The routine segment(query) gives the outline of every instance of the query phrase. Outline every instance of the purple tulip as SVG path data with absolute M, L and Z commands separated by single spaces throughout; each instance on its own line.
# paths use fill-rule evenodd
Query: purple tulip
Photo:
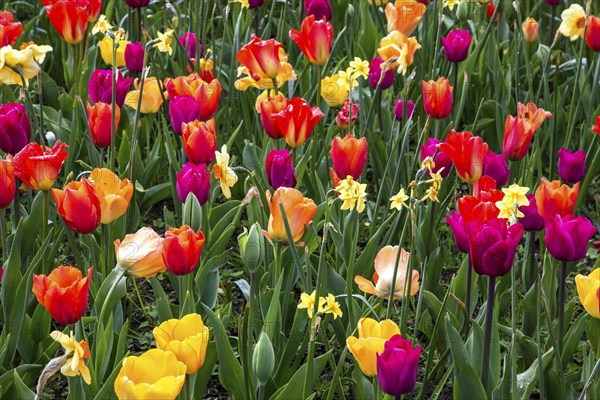
M 467 58 L 469 49 L 472 39 L 472 37 L 467 30 L 454 30 L 449 33 L 447 37 L 441 37 L 441 39 L 446 57 L 448 61 L 457 63 L 463 61 Z
M 404 111 L 404 103 L 402 99 L 398 99 L 395 104 L 394 111 L 395 116 L 398 121 L 403 121 Z M 408 115 L 407 120 L 411 119 L 412 118 L 415 106 L 413 101 L 412 100 L 408 100 L 406 107 L 407 115 Z
M 585 257 L 587 250 L 587 242 L 596 234 L 597 230 L 587 218 L 583 217 L 576 217 L 573 215 L 567 215 L 563 217 L 557 215 L 553 218 L 546 220 L 546 230 L 544 242 L 550 254 L 555 258 L 562 261 L 578 261 Z
M 200 57 L 202 57 L 204 52 L 204 48 L 201 39 L 196 40 L 196 35 L 191 32 L 187 32 L 183 35 L 178 37 L 178 39 L 181 44 L 187 51 L 188 57 L 192 59 L 196 59 L 196 49 L 197 43 L 199 46 Z
M 307 16 L 314 15 L 316 20 L 321 20 L 324 16 L 328 22 L 332 17 L 332 12 L 330 4 L 328 0 L 304 0 L 304 9 Z
M 17 153 L 29 143 L 31 130 L 30 127 L 30 122 L 23 105 L 18 103 L 8 103 L 0 106 L 0 150 L 13 155 Z
M 523 226 L 519 223 L 507 227 L 506 219 L 493 218 L 483 221 L 477 220 L 470 222 L 466 225 L 466 231 L 469 243 L 470 257 L 474 270 L 480 275 L 485 275 L 497 277 L 504 275 L 509 272 L 512 266 L 515 252 L 523 233 Z
M 108 70 L 96 69 L 92 74 L 88 86 L 88 96 L 93 103 L 102 102 L 109 104 L 112 104 L 112 70 Z M 120 107 L 122 107 L 127 93 L 131 85 L 132 79 L 130 78 L 124 78 L 121 72 L 119 71 L 117 76 L 116 87 L 116 104 Z
M 523 226 L 525 231 L 532 232 L 540 231 L 545 228 L 545 223 L 543 217 L 539 215 L 535 198 L 534 194 L 529 194 L 526 196 L 529 201 L 529 205 L 519 207 L 519 211 L 521 211 L 524 215 L 524 217 L 519 219 L 519 221 Z
M 249 5 L 249 9 L 252 9 L 260 7 L 264 4 L 264 0 L 250 0 L 248 1 Z
M 420 157 L 421 161 L 428 157 L 432 157 L 434 161 L 435 165 L 432 172 L 436 173 L 442 170 L 441 175 L 442 177 L 446 177 L 450 172 L 452 166 L 452 162 L 445 153 L 438 148 L 438 144 L 442 142 L 435 138 L 428 138 L 426 144 L 420 147 Z
M 184 203 L 189 193 L 193 193 L 197 198 L 200 204 L 202 205 L 206 203 L 208 199 L 210 190 L 210 171 L 207 169 L 205 164 L 196 165 L 190 162 L 184 164 L 181 172 L 176 172 L 176 188 L 178 196 L 181 202 Z
M 292 162 L 291 155 L 287 149 L 280 150 L 274 149 L 269 152 L 266 161 L 266 171 L 268 182 L 275 190 L 280 187 L 285 187 L 294 188 L 296 184 L 296 177 Z
M 451 229 L 453 233 L 455 243 L 460 252 L 469 253 L 469 245 L 467 235 L 465 229 L 465 224 L 459 212 L 452 210 L 450 215 L 446 215 L 446 221 Z
M 416 382 L 419 359 L 422 348 L 419 346 L 413 348 L 411 341 L 403 339 L 401 335 L 397 334 L 385 342 L 383 354 L 377 354 L 376 366 L 377 364 L 377 376 L 381 387 L 384 392 L 390 395 L 398 397 L 401 395 L 409 393 L 414 389 Z
M 586 152 L 583 150 L 579 150 L 575 152 L 572 152 L 565 148 L 561 148 L 558 152 L 559 159 L 558 160 L 558 170 L 560 179 L 569 184 L 574 184 L 583 180 L 586 172 Z
M 133 73 L 138 73 L 142 71 L 143 67 L 145 50 L 141 42 L 136 42 L 127 44 L 124 55 L 125 59 L 125 63 L 128 70 Z
M 178 135 L 182 136 L 182 123 L 188 123 L 193 121 L 199 119 L 199 106 L 194 96 L 176 96 L 169 102 L 169 114 L 173 130 Z
M 381 78 L 381 82 L 379 86 L 380 90 L 384 90 L 392 86 L 394 82 L 394 69 L 388 66 L 382 79 L 381 77 L 382 71 L 382 65 L 384 64 L 384 60 L 380 57 L 376 57 L 371 60 L 369 67 L 369 83 L 372 89 L 376 89 L 378 84 Z
M 562 0 L 545 0 L 548 5 L 556 6 L 556 5 L 560 4 Z
M 150 0 L 125 0 L 125 2 L 129 7 L 134 8 L 140 8 L 145 7 L 149 5 Z
M 483 175 L 491 176 L 496 182 L 497 186 L 504 186 L 508 181 L 510 177 L 510 171 L 507 163 L 505 158 L 503 154 L 497 154 L 489 150 L 484 160 Z

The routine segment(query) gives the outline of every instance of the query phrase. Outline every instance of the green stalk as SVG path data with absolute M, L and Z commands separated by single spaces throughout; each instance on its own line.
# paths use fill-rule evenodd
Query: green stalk
M 274 288 L 277 284 L 277 282 L 278 278 L 281 273 L 281 255 L 282 251 L 281 244 L 277 242 L 273 243 L 274 266 L 274 270 L 271 277 L 272 281 L 272 285 Z
M 538 366 L 538 382 L 540 397 L 542 399 L 546 398 L 545 395 L 544 378 L 543 355 L 541 347 L 541 306 L 541 301 L 536 301 L 536 324 L 537 328 L 536 333 L 536 339 L 538 344 L 537 348 Z M 535 281 L 537 293 L 537 297 L 541 295 L 541 289 L 540 291 L 541 281 L 538 270 L 536 274 L 536 281 Z
M 120 281 L 123 277 L 124 276 L 126 271 L 125 270 L 120 268 L 118 273 L 117 278 L 109 290 L 106 297 L 103 305 L 102 306 L 98 321 L 98 327 L 102 322 L 103 320 L 107 310 L 107 305 L 108 305 L 113 294 Z
M 534 231 L 529 233 L 529 259 L 530 263 L 529 268 L 529 287 L 533 286 L 536 278 L 537 268 L 535 253 L 535 248 L 536 232 Z
M 349 321 L 347 330 L 350 330 L 355 325 L 353 307 L 352 289 L 352 285 L 354 281 L 354 265 L 356 249 L 358 237 L 358 213 L 355 209 L 351 211 L 352 222 L 352 226 L 351 233 L 353 238 L 352 243 L 352 247 L 350 253 L 350 258 L 348 262 L 346 273 L 346 285 L 347 305 L 348 311 Z
M 489 356 L 490 352 L 491 339 L 493 316 L 495 289 L 495 276 L 488 276 L 488 295 L 486 303 L 486 313 L 483 348 L 482 359 L 482 368 L 481 381 L 487 392 L 488 386 L 488 379 L 490 364 Z
M 570 140 L 573 133 L 575 122 L 576 103 L 580 98 L 580 96 L 571 96 L 571 101 L 569 109 L 568 126 L 567 131 L 567 135 L 564 144 L 564 148 L 569 148 Z M 572 91 L 576 93 L 578 90 L 579 78 L 581 71 L 581 67 L 585 45 L 585 41 L 581 40 L 577 62 L 577 68 L 574 81 L 573 87 Z M 584 29 L 584 37 L 585 35 L 585 30 L 588 29 Z M 587 15 L 586 18 L 587 21 Z
M 586 399 L 586 395 L 591 386 L 595 381 L 596 376 L 600 373 L 600 356 L 594 367 L 587 381 L 579 398 L 579 400 L 582 400 Z
M 6 213 L 5 209 L 1 209 L 0 212 L 0 229 L 1 245 L 2 255 L 4 256 L 0 256 L 0 264 L 2 264 L 3 260 L 3 258 L 8 258 L 9 250 L 7 244 L 6 222 L 5 217 L 6 217 Z
M 561 268 L 559 286 L 558 311 L 558 335 L 559 353 L 562 357 L 563 344 L 564 328 L 564 317 L 565 295 L 566 287 L 567 269 L 568 265 L 567 261 L 562 261 Z

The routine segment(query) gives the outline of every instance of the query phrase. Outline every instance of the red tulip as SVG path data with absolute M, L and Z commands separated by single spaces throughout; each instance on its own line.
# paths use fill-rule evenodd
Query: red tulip
M 588 19 L 588 23 L 585 40 L 588 47 L 594 51 L 600 52 L 600 17 L 595 17 L 597 16 L 590 15 Z
M 22 32 L 23 28 L 21 22 L 14 22 L 13 14 L 9 11 L 0 11 L 0 48 L 8 45 L 13 46 Z
M 185 275 L 194 271 L 197 267 L 199 263 L 203 245 L 205 241 L 202 231 L 196 232 L 186 225 L 179 228 L 169 228 L 165 234 L 163 242 L 162 255 L 165 266 L 171 272 L 176 275 Z
M 442 77 L 435 81 L 431 80 L 427 82 L 423 81 L 422 84 L 423 102 L 425 111 L 431 118 L 438 119 L 443 119 L 449 116 L 452 112 L 453 102 L 452 88 L 449 82 L 446 78 Z
M 14 166 L 12 159 L 9 155 L 7 159 L 0 159 L 0 209 L 7 208 L 12 202 L 14 198 L 16 191 L 15 173 Z
M 439 145 L 439 150 L 443 151 L 450 159 L 454 165 L 459 178 L 468 183 L 473 184 L 481 177 L 485 158 L 488 152 L 489 146 L 479 137 L 473 136 L 472 132 L 457 132 L 453 129 L 445 141 Z
M 349 175 L 353 177 L 354 180 L 358 180 L 363 171 L 367 157 L 368 145 L 366 138 L 355 138 L 352 134 L 348 133 L 343 139 L 337 136 L 333 139 L 330 152 L 335 173 L 339 178 L 344 179 Z
M 191 162 L 195 164 L 209 164 L 215 159 L 216 143 L 216 126 L 215 121 L 212 119 L 206 122 L 195 121 L 188 123 L 182 123 L 182 134 L 184 150 L 186 155 Z
M 294 30 L 290 30 L 289 35 L 291 39 L 295 42 L 308 60 L 310 62 L 316 65 L 322 66 L 326 63 L 329 57 L 333 38 L 333 28 L 331 23 L 324 18 L 320 20 L 316 20 L 314 15 L 308 15 L 303 21 L 301 25 L 301 31 Z
M 563 185 L 557 180 L 550 182 L 542 178 L 541 184 L 535 192 L 535 196 L 538 212 L 545 220 L 552 219 L 557 215 L 564 216 L 573 214 L 575 206 L 579 193 L 579 182 L 575 184 L 572 188 L 564 184 Z
M 463 219 L 466 223 L 476 220 L 484 221 L 490 219 L 498 217 L 500 210 L 496 207 L 495 203 L 503 199 L 504 195 L 501 191 L 494 188 L 484 188 L 488 190 L 480 190 L 476 196 L 470 195 L 464 196 L 458 200 L 458 206 L 460 214 Z
M 102 0 L 42 0 L 46 8 L 46 12 L 50 21 L 63 39 L 68 43 L 74 45 L 82 41 L 85 33 L 88 21 L 93 21 L 98 18 L 102 5 Z
M 250 75 L 256 81 L 263 79 L 268 79 L 272 80 L 276 78 L 279 73 L 281 66 L 279 55 L 279 51 L 282 45 L 274 39 L 262 40 L 253 33 L 251 37 L 251 42 L 246 44 L 240 49 L 236 55 L 236 59 L 248 69 Z
M 52 189 L 52 195 L 57 205 L 57 211 L 69 228 L 74 231 L 81 234 L 91 233 L 99 226 L 101 218 L 101 208 L 100 201 L 91 183 L 87 179 L 83 178 L 79 181 L 75 181 L 68 183 L 64 190 L 56 189 Z
M 284 137 L 284 135 L 278 127 L 273 118 L 273 115 L 278 113 L 287 107 L 287 100 L 283 94 L 279 93 L 274 96 L 270 96 L 260 102 L 260 113 L 261 121 L 267 135 L 274 139 L 278 139 Z
M 272 116 L 276 125 L 284 135 L 288 145 L 294 148 L 304 144 L 312 132 L 315 126 L 324 115 L 318 106 L 311 108 L 306 100 L 297 97 L 289 100 L 285 109 L 278 113 Z
M 525 105 L 519 102 L 518 107 L 518 112 L 516 117 L 508 116 L 505 123 L 503 146 L 503 151 L 505 156 L 508 160 L 515 161 L 521 160 L 525 156 L 527 152 L 534 133 L 539 128 L 546 118 L 552 117 L 552 114 L 538 107 L 533 103 L 529 103 Z
M 110 147 L 112 140 L 112 108 L 110 104 L 99 102 L 94 105 L 87 104 L 88 122 L 92 139 L 95 145 L 101 148 Z M 118 125 L 120 120 L 120 110 L 119 106 L 115 104 L 115 130 Z
M 68 154 L 66 150 L 69 147 L 58 140 L 52 149 L 45 148 L 37 143 L 29 143 L 18 153 L 13 157 L 16 176 L 20 179 L 32 190 L 40 190 L 45 191 L 50 189 L 54 183 Z

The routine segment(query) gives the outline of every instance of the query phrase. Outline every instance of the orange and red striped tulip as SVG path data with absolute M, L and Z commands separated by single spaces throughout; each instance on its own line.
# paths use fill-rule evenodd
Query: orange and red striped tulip
M 447 117 L 451 114 L 453 106 L 453 101 L 452 88 L 449 82 L 444 76 L 435 81 L 431 80 L 427 82 L 422 81 L 423 102 L 425 111 L 429 116 L 435 119 L 443 119 Z
M 330 153 L 332 160 L 334 173 L 341 179 L 345 179 L 348 175 L 352 176 L 354 180 L 358 180 L 363 171 L 367 157 L 368 145 L 366 138 L 356 138 L 349 133 L 343 138 L 336 136 L 332 142 Z
M 573 213 L 579 193 L 580 183 L 576 183 L 573 187 L 563 184 L 559 180 L 549 181 L 542 178 L 541 183 L 535 193 L 535 198 L 538 212 L 545 220 L 555 218 L 556 214 L 562 217 Z
M 545 119 L 551 117 L 552 114 L 530 102 L 526 105 L 521 103 L 518 104 L 518 112 L 516 117 L 508 116 L 505 123 L 503 146 L 503 152 L 507 160 L 516 161 L 521 160 L 527 153 L 531 141 L 535 132 L 541 125 Z
M 42 0 L 45 6 L 48 18 L 63 39 L 68 43 L 73 45 L 81 42 L 85 34 L 88 21 L 93 21 L 97 19 L 100 13 L 102 5 L 102 0 Z
M 213 119 L 206 122 L 194 121 L 187 123 L 182 123 L 182 135 L 184 151 L 189 160 L 196 165 L 205 164 L 209 164 L 215 159 L 216 143 L 216 127 L 215 120 Z
M 236 59 L 247 68 L 250 76 L 256 81 L 263 79 L 268 79 L 272 80 L 278 77 L 281 67 L 281 63 L 279 55 L 279 50 L 283 45 L 274 39 L 263 40 L 252 33 L 251 41 L 243 46 L 236 55 Z
M 67 226 L 72 230 L 78 233 L 83 234 L 91 233 L 100 225 L 101 213 L 100 201 L 91 183 L 87 179 L 83 178 L 79 181 L 73 181 L 68 184 L 64 190 L 56 189 L 52 189 L 52 195 L 57 205 L 57 211 Z
M 166 268 L 175 275 L 181 276 L 193 272 L 197 267 L 199 263 L 203 245 L 205 241 L 204 235 L 201 230 L 197 233 L 187 225 L 177 228 L 169 228 L 165 234 L 163 242 L 162 256 Z
M 484 142 L 481 137 L 475 137 L 472 133 L 467 131 L 463 132 L 457 132 L 453 129 L 448 136 L 445 142 L 439 145 L 439 149 L 445 153 L 450 159 L 455 167 L 458 176 L 462 180 L 470 184 L 475 183 L 481 176 L 485 158 L 488 152 L 489 148 L 488 144 Z
M 88 121 L 91 136 L 94 143 L 97 147 L 101 148 L 110 147 L 112 140 L 112 105 L 101 102 L 98 102 L 92 106 L 88 103 L 87 105 Z M 115 105 L 115 130 L 118 125 L 120 120 L 120 109 L 118 105 Z
M 292 188 L 284 187 L 279 187 L 271 198 L 270 192 L 267 192 L 267 198 L 269 202 L 270 210 L 270 215 L 268 225 L 268 238 L 273 241 L 285 243 L 289 243 L 282 214 L 280 208 L 280 203 L 282 204 L 288 221 L 293 242 L 298 242 L 304 234 L 306 225 L 310 223 L 316 214 L 317 207 L 313 200 L 304 197 L 300 191 Z
M 58 140 L 51 150 L 37 143 L 29 143 L 18 153 L 13 158 L 16 176 L 26 184 L 31 190 L 40 190 L 45 191 L 50 189 L 54 183 L 68 154 L 66 150 L 69 147 Z
M 306 100 L 297 97 L 288 100 L 287 105 L 282 111 L 272 116 L 277 126 L 284 136 L 288 145 L 294 148 L 304 144 L 311 134 L 315 126 L 324 115 L 319 107 L 311 107 Z
M 292 40 L 296 43 L 309 62 L 320 66 L 325 64 L 329 57 L 333 39 L 333 28 L 331 23 L 324 18 L 321 20 L 316 20 L 314 15 L 308 15 L 302 22 L 301 27 L 301 31 L 295 30 L 290 30 L 289 35 Z

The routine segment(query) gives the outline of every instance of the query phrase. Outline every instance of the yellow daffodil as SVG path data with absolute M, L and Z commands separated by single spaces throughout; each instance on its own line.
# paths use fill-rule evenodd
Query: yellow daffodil
M 399 211 L 401 211 L 402 207 L 408 208 L 409 207 L 407 203 L 405 202 L 410 198 L 406 193 L 405 191 L 402 187 L 398 193 L 390 198 L 391 203 L 390 208 L 390 209 L 394 209 L 394 208 Z
M 587 276 L 585 276 L 580 274 L 576 276 L 575 281 L 580 301 L 585 309 L 592 317 L 600 319 L 600 268 L 597 268 Z
M 105 15 L 101 15 L 94 26 L 92 30 L 92 34 L 94 35 L 98 33 L 106 34 L 107 33 L 111 31 L 112 31 L 113 27 L 108 20 L 107 20 Z
M 59 331 L 53 331 L 50 335 L 52 339 L 60 343 L 65 350 L 65 355 L 67 359 L 66 363 L 62 366 L 61 371 L 62 374 L 69 377 L 73 377 L 81 375 L 84 380 L 88 385 L 91 384 L 91 379 L 90 372 L 84 361 L 90 357 L 89 349 L 85 340 L 77 341 L 73 335 L 73 332 L 67 335 Z
M 9 85 L 14 84 L 22 86 L 23 85 L 23 81 L 28 82 L 31 78 L 36 76 L 40 70 L 39 65 L 34 58 L 34 54 L 32 49 L 25 49 L 21 50 L 13 49 L 12 46 L 5 46 L 0 49 L 0 83 Z
M 242 8 L 244 8 L 248 9 L 250 7 L 249 0 L 233 0 L 233 1 L 241 4 Z
M 356 209 L 359 214 L 364 211 L 366 203 L 366 184 L 361 184 L 356 181 L 350 175 L 343 179 L 335 189 L 335 190 L 339 195 L 339 197 L 343 202 L 340 210 L 352 210 Z
M 432 171 L 435 167 L 435 163 L 433 157 L 429 156 L 426 156 L 421 163 L 421 170 L 426 170 Z
M 316 291 L 313 291 L 310 295 L 307 293 L 302 293 L 300 298 L 300 302 L 297 307 L 299 309 L 306 309 L 309 318 L 313 318 L 313 312 L 315 301 Z M 318 313 L 322 313 L 324 305 L 326 301 L 322 296 L 319 300 Z
M 524 186 L 520 186 L 514 183 L 506 188 L 502 189 L 502 193 L 504 193 L 504 200 L 508 204 L 513 204 L 519 207 L 524 206 L 529 206 L 529 200 L 526 195 L 529 191 L 529 188 Z
M 20 51 L 26 51 L 31 50 L 33 58 L 40 65 L 44 62 L 46 54 L 54 50 L 50 45 L 38 45 L 33 42 L 23 43 L 20 47 Z
M 361 318 L 358 323 L 358 338 L 353 336 L 348 337 L 346 344 L 349 350 L 355 358 L 363 374 L 369 377 L 375 376 L 377 373 L 376 363 L 377 355 L 383 353 L 385 342 L 395 335 L 400 334 L 400 330 L 397 324 L 391 320 L 387 319 L 380 322 L 370 318 Z
M 231 197 L 231 193 L 230 188 L 234 186 L 238 179 L 238 178 L 233 169 L 229 165 L 230 157 L 227 151 L 227 145 L 222 145 L 221 152 L 215 151 L 216 158 L 213 167 L 213 172 L 216 179 L 220 181 L 220 186 L 225 197 L 229 199 Z
M 353 61 L 350 62 L 350 67 L 352 70 L 352 74 L 356 77 L 361 76 L 366 79 L 367 77 L 368 79 L 369 69 L 369 65 L 368 61 L 362 60 L 358 57 L 355 57 Z
M 448 9 L 451 11 L 453 11 L 454 7 L 459 6 L 460 4 L 460 0 L 444 0 L 444 7 L 450 8 Z
M 385 61 L 392 59 L 394 60 L 390 67 L 397 68 L 398 73 L 405 75 L 409 66 L 413 64 L 415 52 L 422 47 L 421 46 L 415 37 L 409 37 L 400 31 L 394 30 L 380 40 L 380 45 L 377 51 L 380 57 Z
M 564 37 L 569 37 L 571 41 L 577 40 L 579 37 L 583 36 L 586 20 L 585 15 L 585 11 L 581 5 L 573 3 L 570 7 L 564 10 L 561 15 L 562 22 L 559 27 L 559 31 Z
M 329 293 L 326 299 L 321 298 L 320 300 L 325 300 L 325 304 L 323 310 L 324 313 L 330 313 L 332 314 L 334 319 L 337 319 L 337 317 L 341 317 L 343 316 L 340 305 L 335 299 L 335 296 Z
M 170 57 L 173 52 L 171 45 L 173 38 L 174 33 L 173 29 L 168 29 L 165 33 L 157 32 L 157 36 L 156 43 L 152 46 L 158 49 L 158 51 L 168 53 Z
M 432 186 L 427 189 L 424 197 L 419 200 L 422 201 L 423 201 L 428 199 L 434 202 L 439 202 L 439 199 L 437 195 L 438 193 L 438 188 L 437 190 L 435 186 Z
M 445 167 L 440 168 L 437 172 L 433 172 L 431 169 L 429 173 L 431 178 L 424 183 L 428 183 L 432 184 L 432 187 L 437 191 L 440 189 L 443 178 L 441 174 Z

